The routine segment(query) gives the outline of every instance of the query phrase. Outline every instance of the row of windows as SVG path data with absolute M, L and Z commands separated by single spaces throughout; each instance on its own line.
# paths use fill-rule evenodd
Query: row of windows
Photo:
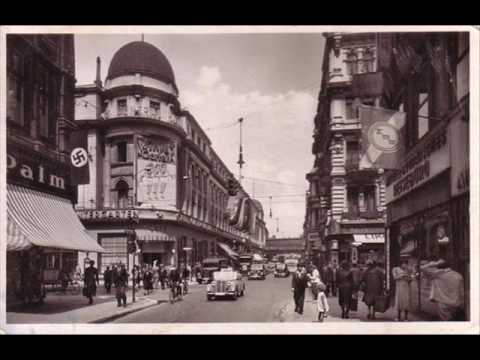
M 358 49 L 353 49 L 347 54 L 347 58 L 345 61 L 347 68 L 347 74 L 350 75 L 373 72 L 375 71 L 375 59 L 373 50 L 367 49 L 363 52 L 362 56 L 360 56 Z

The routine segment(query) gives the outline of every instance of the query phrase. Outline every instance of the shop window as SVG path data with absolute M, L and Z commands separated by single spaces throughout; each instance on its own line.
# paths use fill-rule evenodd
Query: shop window
M 116 236 L 100 237 L 100 245 L 104 248 L 105 252 L 100 254 L 99 266 L 99 270 L 102 274 L 108 265 L 111 269 L 113 265 L 123 264 L 127 265 L 128 261 L 127 246 L 127 241 L 126 236 Z
M 123 141 L 124 142 L 118 142 L 116 148 L 117 146 L 117 162 L 127 162 L 128 160 L 127 152 L 128 154 L 127 147 L 127 142 Z
M 119 117 L 123 116 L 127 116 L 128 112 L 127 111 L 127 100 L 125 99 L 118 99 L 117 102 L 117 113 Z

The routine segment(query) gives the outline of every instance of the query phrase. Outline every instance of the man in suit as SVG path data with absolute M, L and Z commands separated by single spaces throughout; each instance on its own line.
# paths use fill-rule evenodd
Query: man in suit
M 99 283 L 98 271 L 94 266 L 95 262 L 90 260 L 89 265 L 90 265 L 86 270 L 85 268 L 84 277 L 84 285 L 85 283 L 84 296 L 89 299 L 89 305 L 93 304 L 93 298 L 96 294 L 96 290 L 97 286 Z
M 305 291 L 308 286 L 308 278 L 305 267 L 301 262 L 297 266 L 297 270 L 292 276 L 292 290 L 294 298 L 295 304 L 295 311 L 301 315 L 303 315 L 303 311 L 305 295 Z

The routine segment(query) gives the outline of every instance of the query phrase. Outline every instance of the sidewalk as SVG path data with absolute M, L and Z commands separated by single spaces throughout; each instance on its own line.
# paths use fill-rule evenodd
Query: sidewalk
M 23 308 L 17 307 L 7 312 L 7 323 L 76 323 L 102 323 L 110 321 L 137 311 L 169 301 L 169 289 L 163 290 L 159 288 L 148 295 L 144 295 L 143 289 L 136 289 L 136 302 L 132 304 L 132 292 L 130 288 L 127 292 L 127 307 L 117 307 L 117 302 L 115 296 L 115 291 L 113 288 L 111 294 L 106 294 L 104 287 L 99 287 L 97 294 L 92 305 L 88 305 L 88 300 L 80 294 L 78 295 L 59 295 L 55 293 L 48 293 L 44 305 L 30 308 Z M 190 289 L 201 286 L 196 283 L 190 283 Z
M 338 297 L 329 296 L 328 301 L 330 311 L 327 318 L 324 319 L 324 322 L 395 322 L 396 320 L 397 312 L 394 307 L 390 307 L 385 313 L 376 313 L 376 320 L 367 319 L 368 311 L 368 307 L 361 301 L 358 302 L 358 311 L 350 311 L 349 315 L 349 319 L 342 319 L 341 314 L 342 312 L 338 302 Z M 317 314 L 316 302 L 312 300 L 312 294 L 307 290 L 305 297 L 304 311 L 303 315 L 297 314 L 294 310 L 293 294 L 292 297 L 292 301 L 283 310 L 283 322 L 317 322 Z M 423 314 L 411 312 L 409 315 L 409 322 L 428 321 L 432 321 Z

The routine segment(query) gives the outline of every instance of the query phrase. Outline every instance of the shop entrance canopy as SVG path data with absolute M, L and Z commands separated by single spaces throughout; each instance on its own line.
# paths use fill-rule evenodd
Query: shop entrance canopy
M 385 243 L 385 241 L 384 234 L 355 234 L 353 235 L 355 243 L 362 244 L 381 244 Z
M 104 252 L 103 248 L 90 236 L 78 218 L 70 201 L 66 199 L 53 195 L 14 185 L 8 185 L 7 190 L 7 251 L 18 251 L 25 250 L 33 246 L 89 252 Z
M 229 246 L 223 243 L 219 242 L 217 244 L 219 248 L 223 250 L 228 256 L 234 259 L 237 259 L 239 256 L 236 252 L 232 250 Z

